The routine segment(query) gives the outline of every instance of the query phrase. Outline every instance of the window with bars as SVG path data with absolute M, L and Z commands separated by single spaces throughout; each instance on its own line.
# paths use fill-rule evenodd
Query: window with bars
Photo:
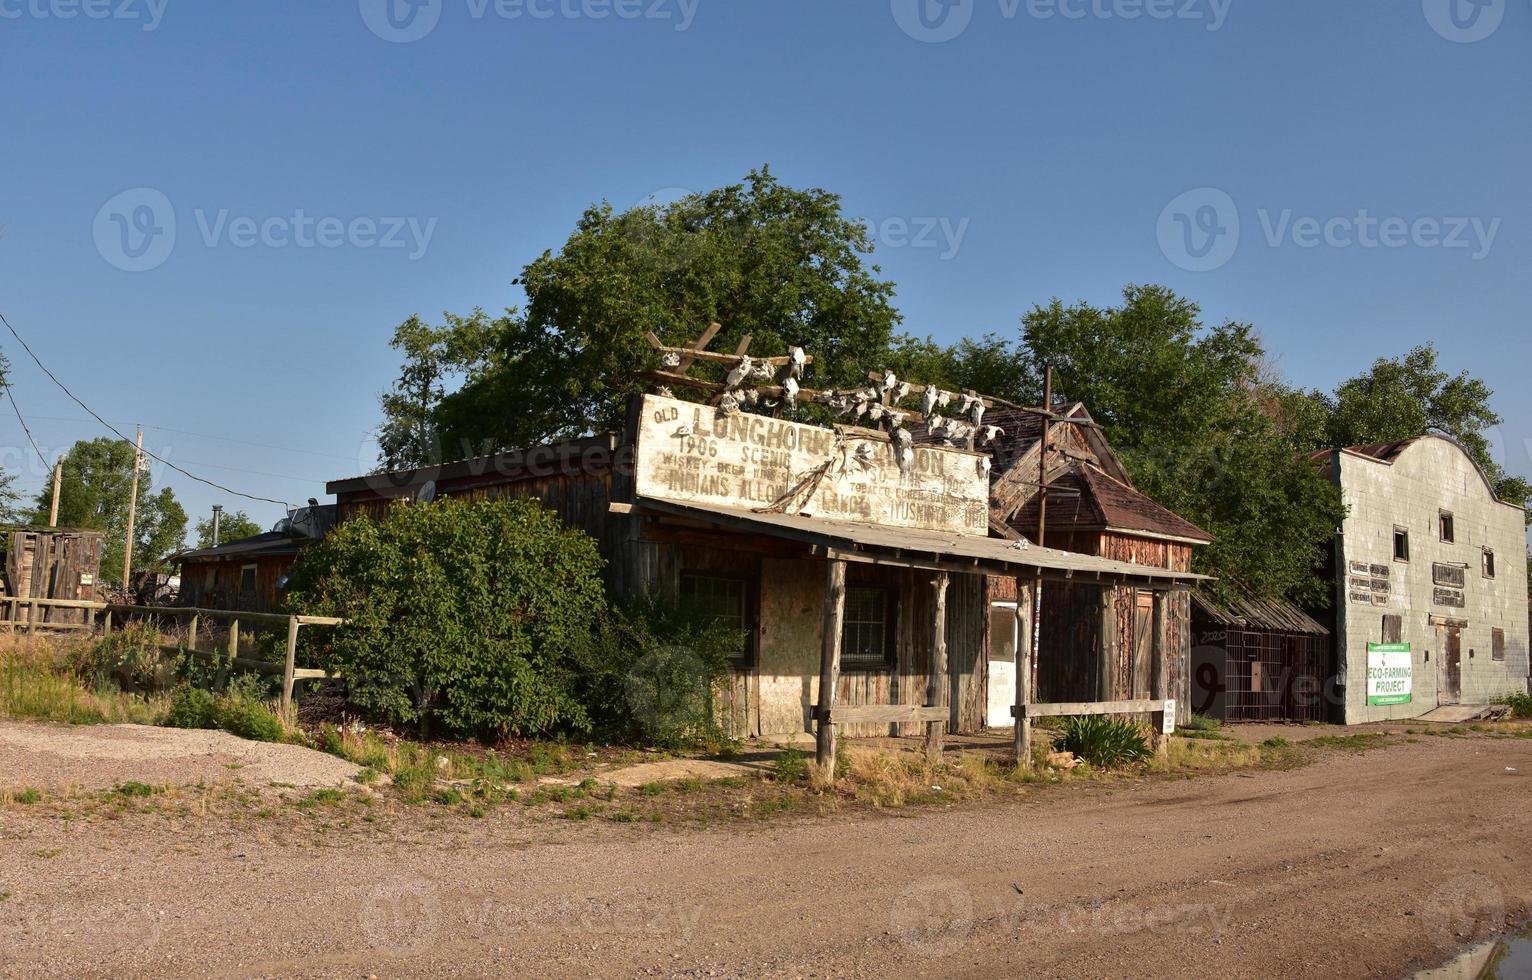
M 257 588 L 257 576 L 258 566 L 248 565 L 241 568 L 240 591 L 241 596 L 254 596 Z
M 843 671 L 873 671 L 891 669 L 894 665 L 894 603 L 890 590 L 881 588 L 851 587 L 846 590 L 841 662 Z
M 750 600 L 751 589 L 749 580 L 687 573 L 681 577 L 681 592 L 683 600 L 704 616 L 710 616 L 723 625 L 742 634 L 741 649 L 730 661 L 736 667 L 752 666 L 754 659 L 754 642 Z

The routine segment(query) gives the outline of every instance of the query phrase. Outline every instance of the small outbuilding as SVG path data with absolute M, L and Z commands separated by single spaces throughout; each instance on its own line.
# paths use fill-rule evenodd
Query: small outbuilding
M 1224 599 L 1205 586 L 1192 591 L 1192 679 L 1190 705 L 1195 713 L 1223 722 L 1261 721 L 1322 722 L 1328 719 L 1327 696 L 1333 693 L 1335 669 L 1330 630 L 1300 608 L 1284 600 L 1264 600 L 1245 593 Z

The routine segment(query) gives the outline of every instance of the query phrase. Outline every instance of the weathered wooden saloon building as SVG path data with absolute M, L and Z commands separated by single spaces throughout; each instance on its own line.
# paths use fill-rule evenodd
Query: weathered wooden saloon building
M 853 426 L 821 427 L 658 394 L 634 398 L 625 431 L 423 469 L 332 482 L 341 521 L 423 497 L 534 497 L 594 537 L 607 561 L 608 588 L 619 598 L 654 590 L 702 601 L 748 635 L 735 660 L 724 707 L 726 725 L 741 737 L 786 736 L 819 729 L 823 746 L 834 731 L 854 736 L 980 731 L 993 722 L 989 656 L 992 630 L 1008 631 L 1030 657 L 1031 604 L 1024 588 L 1039 579 L 1071 588 L 1142 593 L 1163 636 L 1169 607 L 1198 577 L 1180 568 L 1134 564 L 1102 555 L 1037 547 L 1015 536 L 992 537 L 990 452 L 918 442 L 897 433 Z M 1069 712 L 1037 707 L 1034 714 L 1103 712 L 1113 706 L 1073 705 Z M 996 582 L 1010 582 L 1010 605 L 992 606 Z M 1037 702 L 1020 695 L 1013 667 L 1008 704 Z M 1161 682 L 1143 694 L 1168 698 Z M 1095 650 L 1067 653 L 1097 659 Z

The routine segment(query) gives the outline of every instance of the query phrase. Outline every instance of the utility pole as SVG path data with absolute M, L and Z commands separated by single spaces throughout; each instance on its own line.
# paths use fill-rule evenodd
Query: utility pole
M 62 458 L 56 461 L 53 482 L 53 489 L 50 510 L 50 527 L 57 528 L 60 500 L 62 469 Z
M 1043 407 L 1046 413 L 1043 417 L 1039 454 L 1039 475 L 1038 488 L 1039 500 L 1037 538 L 1036 544 L 1040 549 L 1046 546 L 1046 517 L 1049 485 L 1048 476 L 1048 455 L 1050 447 L 1053 406 L 1053 368 L 1048 364 L 1045 368 Z M 1032 674 L 1030 690 L 1036 699 L 1042 617 L 1041 612 L 1043 580 L 1040 574 L 1034 584 L 1033 619 L 1033 641 Z
M 134 459 L 126 537 L 123 576 L 123 590 L 128 591 L 131 583 L 131 569 L 135 530 L 136 508 L 142 462 L 143 431 L 141 425 L 137 431 L 137 437 Z
M 221 518 L 223 510 L 223 505 L 213 505 L 212 542 L 212 547 L 217 548 L 221 542 Z

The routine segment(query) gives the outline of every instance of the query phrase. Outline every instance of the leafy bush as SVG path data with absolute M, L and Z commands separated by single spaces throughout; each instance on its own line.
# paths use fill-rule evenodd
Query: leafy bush
M 294 568 L 288 592 L 289 606 L 305 613 L 349 618 L 351 624 L 332 630 L 322 646 L 306 645 L 323 667 L 346 677 L 351 702 L 396 722 L 441 727 L 463 734 L 529 734 L 561 729 L 590 730 L 592 715 L 577 693 L 581 658 L 606 605 L 599 574 L 602 563 L 591 537 L 565 526 L 533 500 L 467 502 L 447 498 L 429 505 L 393 506 L 380 521 L 359 517 L 345 522 L 320 543 L 305 550 Z
M 1062 731 L 1055 739 L 1055 750 L 1069 752 L 1093 766 L 1107 768 L 1147 760 L 1152 754 L 1148 741 L 1140 727 L 1127 721 L 1099 716 L 1084 716 L 1067 719 Z
M 258 678 L 245 674 L 231 682 L 224 693 L 216 696 L 204 690 L 189 686 L 180 687 L 173 697 L 164 725 L 168 727 L 191 729 L 220 729 L 250 741 L 283 742 L 289 740 L 288 727 L 265 696 L 264 683 Z
M 216 705 L 214 696 L 206 690 L 189 686 L 184 686 L 177 689 L 172 697 L 170 708 L 164 723 L 165 727 L 188 729 L 213 729 L 218 728 Z
M 623 608 L 613 608 L 602 616 L 588 643 L 576 651 L 575 696 L 587 710 L 594 731 L 612 741 L 640 741 L 663 747 L 677 747 L 701 742 L 726 743 L 714 717 L 714 688 L 727 675 L 730 656 L 740 650 L 744 640 L 740 631 L 724 626 L 697 606 L 649 597 Z

